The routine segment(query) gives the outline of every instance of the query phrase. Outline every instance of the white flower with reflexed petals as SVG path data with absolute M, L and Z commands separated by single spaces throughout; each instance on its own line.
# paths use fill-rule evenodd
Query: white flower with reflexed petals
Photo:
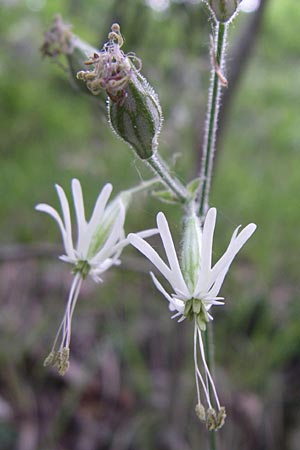
M 149 259 L 168 282 L 172 289 L 171 294 L 164 288 L 155 275 L 151 273 L 154 284 L 168 301 L 170 310 L 175 312 L 172 318 L 179 317 L 179 322 L 187 318 L 194 321 L 194 352 L 195 372 L 198 400 L 196 411 L 199 417 L 205 420 L 209 429 L 217 429 L 223 425 L 225 417 L 225 410 L 220 404 L 214 383 L 206 362 L 205 353 L 202 338 L 202 333 L 206 328 L 206 324 L 213 319 L 210 311 L 212 306 L 224 304 L 224 297 L 219 297 L 219 293 L 226 275 L 233 260 L 242 247 L 255 231 L 256 225 L 251 223 L 239 232 L 239 226 L 234 232 L 227 249 L 221 258 L 213 266 L 212 259 L 213 236 L 216 220 L 216 208 L 211 208 L 208 212 L 202 227 L 198 216 L 193 212 L 186 218 L 183 240 L 181 258 L 179 262 L 168 223 L 163 213 L 157 214 L 157 226 L 167 258 L 168 265 L 158 254 L 143 238 L 133 233 L 129 234 L 128 241 Z M 200 394 L 199 381 L 201 384 L 204 392 L 208 407 L 206 412 L 200 400 Z M 201 355 L 203 376 L 198 365 L 198 351 Z M 211 393 L 213 394 L 217 410 L 217 414 L 211 400 Z
M 59 199 L 62 212 L 61 217 L 53 207 L 47 204 L 38 204 L 35 209 L 49 214 L 58 224 L 66 253 L 59 258 L 73 265 L 74 278 L 71 287 L 64 316 L 57 334 L 51 352 L 43 364 L 56 366 L 62 375 L 67 371 L 69 364 L 69 350 L 71 335 L 71 321 L 80 290 L 82 282 L 88 275 L 97 283 L 102 282 L 101 274 L 108 270 L 111 266 L 120 264 L 119 258 L 123 248 L 129 242 L 125 239 L 124 226 L 126 208 L 129 203 L 131 196 L 130 190 L 122 192 L 112 201 L 108 203 L 112 190 L 112 185 L 108 183 L 104 185 L 96 201 L 90 220 L 86 220 L 82 191 L 80 183 L 77 179 L 72 179 L 72 193 L 77 225 L 77 241 L 74 246 L 69 204 L 65 192 L 59 185 L 55 186 Z M 150 236 L 157 232 L 156 229 L 142 232 L 136 234 L 144 237 Z

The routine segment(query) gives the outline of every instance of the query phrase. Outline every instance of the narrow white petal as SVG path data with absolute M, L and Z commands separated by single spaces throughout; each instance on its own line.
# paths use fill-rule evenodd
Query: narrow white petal
M 171 316 L 171 319 L 178 318 L 176 317 L 181 316 L 181 313 L 180 312 L 177 312 Z
M 58 213 L 54 208 L 47 204 L 43 204 L 43 203 L 35 206 L 35 208 L 37 211 L 44 212 L 48 214 L 56 221 L 59 226 L 61 233 L 64 234 L 66 233 L 63 222 L 62 222 L 61 218 Z
M 151 275 L 152 280 L 156 287 L 170 303 L 170 304 L 174 304 L 172 302 L 173 299 L 172 298 L 163 287 L 161 283 L 158 280 L 153 273 L 154 272 L 150 272 L 150 277 Z
M 215 297 L 218 295 L 224 281 L 226 275 L 229 269 L 231 262 L 224 268 L 224 270 L 219 273 L 210 290 L 209 291 L 209 296 L 214 297 Z
M 69 258 L 74 258 L 74 250 L 69 248 L 69 242 L 65 228 L 60 216 L 54 208 L 47 204 L 37 204 L 35 208 L 37 211 L 44 212 L 50 215 L 57 223 L 59 227 L 61 234 L 65 250 Z
M 183 314 L 185 307 L 185 302 L 182 300 L 175 297 L 173 297 L 172 300 L 172 304 L 176 310 Z
M 256 225 L 252 223 L 246 226 L 230 243 L 225 253 L 224 254 L 211 270 L 210 279 L 211 283 L 217 280 L 218 277 L 221 273 L 221 279 L 223 283 L 223 281 L 225 276 L 234 258 L 239 251 L 242 247 L 252 235 L 256 229 Z M 225 274 L 223 273 L 225 270 Z
M 82 190 L 81 185 L 78 179 L 72 179 L 72 192 L 75 212 L 77 224 L 77 250 L 82 257 L 82 253 L 83 243 L 86 233 L 86 228 L 87 224 L 86 224 L 84 204 Z
M 135 233 L 136 235 L 141 237 L 142 238 L 147 238 L 159 233 L 159 230 L 156 228 L 151 229 L 145 230 L 138 232 Z
M 65 224 L 66 236 L 65 244 L 66 248 L 66 252 L 68 256 L 74 257 L 74 249 L 72 235 L 71 221 L 70 214 L 69 204 L 66 195 L 64 191 L 59 185 L 55 185 L 61 206 L 64 224 Z
M 179 323 L 180 323 L 184 321 L 185 320 L 185 316 L 181 316 L 181 318 L 176 322 Z M 173 317 L 172 316 L 172 318 L 173 318 Z
M 142 238 L 147 238 L 159 233 L 158 229 L 156 228 L 152 228 L 154 229 L 151 229 L 134 233 L 129 233 L 132 234 L 133 234 Z M 128 238 L 129 234 L 127 237 L 119 241 L 117 245 L 115 246 L 115 250 L 123 249 L 126 246 L 130 244 L 130 242 Z
M 206 216 L 205 221 L 203 226 L 202 245 L 201 266 L 201 270 L 207 271 L 207 269 L 210 269 L 212 264 L 212 256 L 213 238 L 216 221 L 216 217 L 217 213 L 216 208 L 210 208 Z
M 155 250 L 144 240 L 140 237 L 133 233 L 130 233 L 127 238 L 132 245 L 148 258 L 167 280 L 168 280 L 173 288 L 173 277 L 172 272 Z
M 157 221 L 158 229 L 160 233 L 162 241 L 168 261 L 174 277 L 176 280 L 176 286 L 183 291 L 188 291 L 186 284 L 183 277 L 182 273 L 177 256 L 171 233 L 169 228 L 168 223 L 166 218 L 161 211 L 157 216 Z
M 65 255 L 61 255 L 60 257 L 59 255 L 59 259 L 62 261 L 72 264 L 76 264 L 78 262 L 77 258 L 72 258 Z

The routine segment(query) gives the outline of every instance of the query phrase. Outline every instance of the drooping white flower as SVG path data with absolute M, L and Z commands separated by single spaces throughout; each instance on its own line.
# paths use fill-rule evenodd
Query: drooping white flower
M 169 283 L 172 289 L 170 293 L 165 289 L 154 274 L 150 273 L 156 287 L 168 301 L 170 310 L 176 312 L 171 318 L 178 317 L 180 322 L 186 318 L 194 321 L 194 351 L 195 373 L 198 401 L 196 412 L 201 419 L 206 420 L 209 429 L 216 429 L 221 427 L 225 418 L 225 409 L 221 407 L 213 380 L 206 361 L 202 333 L 206 328 L 206 324 L 213 319 L 210 310 L 213 305 L 224 305 L 223 297 L 218 296 L 225 277 L 233 260 L 238 252 L 255 231 L 256 224 L 248 224 L 243 230 L 239 232 L 240 226 L 235 230 L 227 249 L 221 258 L 213 265 L 212 260 L 213 237 L 216 220 L 216 208 L 211 208 L 208 212 L 202 227 L 199 219 L 194 212 L 186 219 L 183 242 L 181 261 L 179 262 L 167 220 L 161 211 L 157 216 L 157 226 L 167 258 L 168 265 L 158 254 L 143 238 L 133 233 L 129 234 L 128 241 L 149 259 Z M 206 412 L 201 403 L 199 381 L 202 386 L 208 408 Z M 202 364 L 202 373 L 198 365 L 198 353 L 200 353 Z M 217 415 L 211 400 L 212 393 L 217 409 Z
M 90 220 L 86 221 L 82 191 L 80 183 L 77 179 L 72 179 L 72 193 L 77 225 L 77 241 L 74 245 L 69 204 L 65 192 L 59 185 L 55 186 L 59 199 L 62 212 L 61 216 L 53 207 L 47 204 L 38 204 L 35 209 L 49 214 L 58 224 L 62 237 L 65 253 L 60 259 L 73 265 L 74 278 L 70 290 L 64 316 L 58 331 L 51 352 L 43 364 L 56 366 L 62 376 L 69 368 L 69 351 L 71 335 L 71 323 L 74 310 L 83 280 L 89 275 L 97 283 L 102 282 L 101 274 L 108 270 L 111 266 L 120 264 L 120 255 L 124 246 L 128 244 L 124 231 L 125 212 L 131 197 L 131 190 L 123 192 L 112 201 L 108 203 L 113 186 L 109 183 L 105 184 L 97 198 Z M 156 229 L 142 232 L 136 234 L 145 237 L 150 236 L 157 232 Z

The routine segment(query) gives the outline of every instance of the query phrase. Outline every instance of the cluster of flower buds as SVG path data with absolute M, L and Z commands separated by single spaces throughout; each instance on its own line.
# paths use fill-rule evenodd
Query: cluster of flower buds
M 206 0 L 206 2 L 215 17 L 217 21 L 225 23 L 225 22 L 229 22 L 234 17 L 237 12 L 239 4 L 242 0 Z
M 77 72 L 77 78 L 86 82 L 87 87 L 95 96 L 105 91 L 109 98 L 108 107 L 109 121 L 112 128 L 117 135 L 130 145 L 141 159 L 148 159 L 154 154 L 157 148 L 157 139 L 161 129 L 163 118 L 158 97 L 154 90 L 140 73 L 141 67 L 141 60 L 132 53 L 125 54 L 122 50 L 123 40 L 118 24 L 113 24 L 107 40 L 100 52 L 95 52 L 85 64 L 93 67 L 89 70 Z

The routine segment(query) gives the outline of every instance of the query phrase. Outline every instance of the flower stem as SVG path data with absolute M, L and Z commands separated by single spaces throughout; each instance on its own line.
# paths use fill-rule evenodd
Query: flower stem
M 215 149 L 217 126 L 220 104 L 222 82 L 224 85 L 224 80 L 222 74 L 224 67 L 224 58 L 227 34 L 227 24 L 216 22 L 214 45 L 212 49 L 212 68 L 207 111 L 207 115 L 203 150 L 200 173 L 200 180 L 197 198 L 197 202 L 199 205 L 199 214 L 201 218 L 207 212 L 209 201 L 209 197 Z
M 215 37 L 213 47 L 211 50 L 212 67 L 207 110 L 207 115 L 202 158 L 201 163 L 199 188 L 196 200 L 200 218 L 203 218 L 209 207 L 209 198 L 215 150 L 217 127 L 218 117 L 220 105 L 221 91 L 221 87 L 225 80 L 222 74 L 224 67 L 224 58 L 227 34 L 227 24 L 217 22 L 215 29 Z M 213 351 L 213 331 L 211 326 L 205 331 L 205 348 L 207 360 L 207 364 L 210 372 L 213 373 L 214 358 Z M 209 438 L 209 450 L 217 450 L 216 432 L 211 430 Z
M 159 176 L 162 181 L 171 191 L 177 198 L 181 203 L 185 203 L 189 200 L 189 195 L 187 190 L 179 180 L 171 175 L 169 169 L 166 164 L 157 152 L 151 156 L 151 157 L 147 159 L 147 162 L 154 172 Z

